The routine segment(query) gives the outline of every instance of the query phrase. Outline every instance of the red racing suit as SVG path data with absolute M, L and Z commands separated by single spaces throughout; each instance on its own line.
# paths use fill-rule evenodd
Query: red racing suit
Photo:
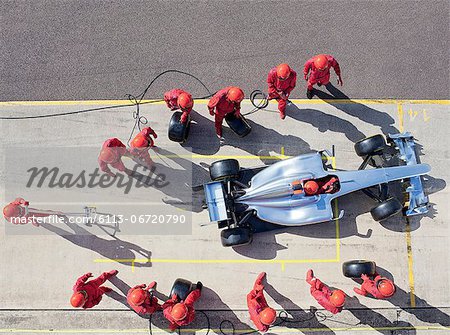
M 5 219 L 9 222 L 16 224 L 26 224 L 21 222 L 21 220 L 14 220 L 10 217 L 5 214 L 6 208 L 12 206 L 18 210 L 19 214 L 17 217 L 18 218 L 27 216 L 27 208 L 29 204 L 29 202 L 24 200 L 23 198 L 17 198 L 12 202 L 11 202 L 6 206 L 4 207 L 3 214 Z
M 330 55 L 326 55 L 328 62 L 328 67 L 324 71 L 320 71 L 315 67 L 314 62 L 314 57 L 308 60 L 304 65 L 304 74 L 305 80 L 309 73 L 308 83 L 307 81 L 308 86 L 307 90 L 312 90 L 314 84 L 328 85 L 330 78 L 330 67 L 333 67 L 336 74 L 340 79 L 341 73 L 339 64 L 334 57 Z
M 310 292 L 311 294 L 322 307 L 334 314 L 336 314 L 342 311 L 342 307 L 335 307 L 330 301 L 330 297 L 332 293 L 330 289 L 317 278 L 313 277 L 308 283 L 311 285 Z
M 161 307 L 158 302 L 158 299 L 155 297 L 150 297 L 150 294 L 148 292 L 149 289 L 146 290 L 147 294 L 147 296 L 143 304 L 139 305 L 134 305 L 134 304 L 130 302 L 130 296 L 133 290 L 137 288 L 141 288 L 143 289 L 147 286 L 144 284 L 140 285 L 138 285 L 132 288 L 128 291 L 127 297 L 127 301 L 130 307 L 137 313 L 141 315 L 150 315 L 154 313 L 156 311 L 161 309 Z
M 148 151 L 150 147 L 154 147 L 154 141 L 152 135 L 156 140 L 157 136 L 155 131 L 150 127 L 146 127 L 140 131 L 130 143 L 130 147 L 131 147 L 129 151 L 131 155 L 132 155 L 138 159 L 142 160 L 147 166 L 153 164 L 153 162 Z M 139 138 L 137 137 L 142 137 L 148 142 L 148 146 L 142 147 L 136 147 L 134 144 L 134 139 Z
M 249 311 L 250 317 L 257 329 L 262 332 L 266 332 L 269 330 L 269 326 L 264 324 L 260 321 L 259 314 L 264 308 L 268 307 L 267 301 L 266 301 L 263 290 L 264 290 L 264 286 L 260 277 L 258 277 L 254 284 L 253 290 L 247 295 L 247 303 Z
M 366 296 L 369 294 L 375 298 L 378 299 L 385 299 L 386 297 L 382 295 L 378 289 L 378 282 L 383 279 L 380 275 L 376 274 L 376 275 L 373 281 L 366 275 L 362 275 L 363 282 L 360 289 L 356 288 L 355 286 L 354 291 L 354 292 L 361 295 Z
M 173 110 L 180 109 L 183 113 L 180 120 L 183 124 L 184 123 L 188 120 L 186 119 L 192 110 L 192 106 L 191 108 L 183 109 L 178 106 L 178 98 L 181 93 L 186 93 L 190 95 L 189 93 L 181 89 L 174 89 L 164 93 L 164 101 L 165 101 L 168 108 L 173 111 Z
M 222 137 L 222 126 L 223 120 L 227 114 L 234 113 L 236 117 L 240 117 L 240 110 L 241 108 L 240 103 L 236 103 L 232 102 L 227 99 L 227 95 L 228 91 L 232 86 L 230 86 L 218 91 L 210 100 L 208 104 L 208 108 L 211 115 L 215 115 L 215 124 L 216 134 L 220 137 Z
M 83 306 L 82 305 L 83 309 L 91 308 L 95 306 L 100 303 L 103 294 L 112 290 L 107 287 L 101 286 L 104 282 L 113 276 L 112 273 L 104 272 L 98 278 L 85 282 L 93 275 L 89 273 L 85 274 L 78 279 L 75 284 L 73 288 L 74 293 L 81 291 L 85 291 L 87 295 L 87 300 Z
M 102 150 L 106 148 L 116 148 L 115 151 L 117 154 L 117 158 L 115 162 L 111 163 L 107 163 L 103 161 L 99 156 L 98 161 L 98 163 L 100 167 L 101 171 L 105 172 L 106 173 L 112 173 L 108 165 L 110 165 L 118 170 L 122 172 L 126 172 L 126 168 L 124 164 L 121 159 L 122 156 L 127 155 L 127 152 L 126 147 L 119 139 L 115 138 L 112 138 L 105 141 L 102 147 Z
M 278 108 L 281 115 L 285 115 L 286 102 L 292 90 L 295 88 L 296 84 L 297 75 L 295 71 L 291 69 L 290 76 L 285 80 L 280 80 L 277 75 L 277 68 L 275 67 L 270 70 L 267 78 L 268 90 L 268 100 L 275 99 L 278 101 Z M 283 99 L 278 92 L 283 92 L 287 99 Z
M 188 295 L 184 301 L 179 301 L 177 295 L 175 294 L 168 300 L 162 305 L 163 313 L 165 317 L 170 323 L 169 327 L 171 331 L 175 330 L 180 326 L 184 326 L 188 325 L 193 321 L 195 317 L 195 313 L 194 304 L 200 297 L 201 293 L 200 289 L 196 289 Z M 188 310 L 187 316 L 183 320 L 177 321 L 172 318 L 171 313 L 173 306 L 180 302 L 184 303 Z

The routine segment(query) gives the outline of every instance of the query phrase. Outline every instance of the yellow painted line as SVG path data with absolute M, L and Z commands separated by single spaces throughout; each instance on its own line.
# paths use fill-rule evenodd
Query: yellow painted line
M 339 263 L 340 261 L 340 226 L 339 219 L 336 219 L 335 226 L 336 236 L 335 234 L 336 244 L 336 259 Z M 336 197 L 335 201 L 334 212 L 335 217 L 338 217 L 339 213 L 338 203 L 338 199 Z M 336 170 L 336 158 L 334 155 L 332 158 L 332 168 Z
M 411 307 L 415 308 L 416 307 L 415 298 L 415 285 L 414 281 L 413 264 L 412 246 L 411 239 L 411 229 L 410 224 L 408 218 L 406 220 L 406 242 L 407 246 L 408 266 L 408 274 L 410 293 L 410 301 Z
M 311 105 L 312 104 L 395 104 L 400 103 L 419 104 L 450 105 L 450 100 L 428 99 L 414 100 L 416 99 L 331 99 L 327 100 L 315 99 L 311 100 L 307 99 L 290 99 L 290 101 L 294 103 Z M 62 100 L 60 101 L 0 101 L 0 106 L 46 106 L 79 105 L 118 105 L 131 104 L 132 102 L 128 100 L 70 100 L 66 101 Z M 152 102 L 154 104 L 161 105 L 166 103 L 157 99 L 152 99 L 150 100 L 142 100 L 141 103 L 148 103 Z M 196 99 L 195 104 L 207 104 L 210 99 Z M 242 102 L 245 104 L 251 104 L 250 99 L 246 99 Z
M 446 326 L 411 326 L 397 327 L 393 326 L 391 327 L 344 327 L 330 328 L 326 327 L 320 328 L 285 328 L 275 327 L 271 329 L 276 329 L 276 333 L 285 333 L 289 334 L 294 333 L 316 332 L 333 331 L 341 332 L 356 331 L 388 331 L 411 330 L 427 330 L 431 331 L 438 330 L 449 330 L 450 327 Z M 149 333 L 149 328 L 139 328 L 137 329 L 0 329 L 0 333 L 145 333 Z M 242 333 L 253 332 L 257 332 L 252 328 L 234 330 L 232 329 L 222 328 L 224 332 Z M 204 331 L 208 328 L 200 328 L 196 329 L 192 328 L 182 328 L 184 329 L 179 329 L 180 333 L 190 333 Z M 156 329 L 152 329 L 152 333 L 167 334 L 170 330 L 154 328 Z M 212 328 L 209 332 L 220 334 L 222 330 Z
M 152 156 L 156 159 L 158 156 L 168 158 L 177 158 L 208 159 L 227 159 L 232 158 L 246 160 L 253 160 L 264 159 L 271 160 L 269 159 L 276 160 L 280 160 L 293 157 L 291 156 L 281 155 L 267 156 L 263 156 L 241 155 L 210 155 L 192 154 L 177 155 L 173 154 L 169 155 L 159 155 L 161 154 L 155 155 Z M 126 157 L 125 157 L 127 159 L 131 159 Z
M 253 264 L 257 263 L 272 264 L 289 264 L 312 263 L 334 263 L 340 261 L 337 259 L 302 259 L 296 260 L 288 259 L 268 260 L 246 259 L 149 259 L 145 258 L 125 259 L 107 259 L 102 258 L 98 259 L 94 259 L 94 263 L 111 263 L 115 262 L 122 263 L 149 263 L 147 262 L 156 263 L 166 263 L 189 264 Z
M 397 105 L 397 109 L 399 121 L 399 129 L 400 133 L 403 133 L 404 128 L 403 124 L 404 116 L 402 103 L 398 103 Z

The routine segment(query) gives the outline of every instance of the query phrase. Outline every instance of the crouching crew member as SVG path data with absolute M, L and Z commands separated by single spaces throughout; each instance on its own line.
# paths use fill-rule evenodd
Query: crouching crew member
M 337 290 L 331 291 L 328 286 L 321 282 L 318 278 L 314 277 L 313 270 L 307 270 L 306 278 L 306 282 L 311 285 L 310 292 L 311 294 L 322 307 L 334 314 L 336 314 L 342 311 L 342 308 L 345 302 L 345 294 L 342 290 Z
M 182 123 L 186 123 L 189 115 L 193 108 L 194 103 L 191 94 L 181 89 L 174 89 L 169 91 L 164 94 L 164 100 L 168 108 L 173 111 L 179 109 L 183 112 L 180 120 Z
M 117 274 L 119 272 L 116 270 L 111 270 L 113 271 L 103 273 L 97 278 L 93 280 L 87 281 L 89 278 L 93 277 L 92 273 L 87 273 L 79 278 L 76 282 L 73 288 L 74 292 L 70 300 L 72 306 L 76 308 L 81 307 L 85 309 L 91 308 L 99 304 L 101 300 L 104 293 L 112 291 L 112 289 L 107 287 L 101 286 L 104 282 Z
M 390 280 L 386 278 L 384 278 L 377 274 L 373 275 L 376 277 L 373 280 L 367 275 L 364 274 L 360 276 L 363 280 L 363 282 L 360 289 L 355 287 L 353 290 L 358 294 L 365 296 L 369 294 L 373 297 L 377 299 L 385 299 L 390 297 L 394 295 L 395 291 L 395 287 L 394 283 Z
M 275 322 L 276 318 L 276 312 L 273 308 L 269 307 L 265 298 L 264 293 L 264 286 L 262 282 L 267 273 L 263 272 L 258 275 L 252 290 L 247 296 L 247 303 L 249 311 L 250 317 L 254 324 L 257 329 L 262 332 L 267 332 L 270 326 Z
M 155 140 L 158 137 L 155 131 L 150 127 L 146 127 L 139 132 L 130 143 L 130 148 L 129 150 L 131 155 L 144 163 L 147 167 L 151 167 L 153 163 L 149 153 L 149 148 L 154 146 L 154 139 L 150 136 L 153 136 Z
M 208 103 L 208 107 L 210 115 L 215 116 L 215 126 L 217 137 L 222 141 L 224 140 L 222 136 L 222 126 L 223 120 L 226 115 L 233 113 L 236 117 L 240 117 L 241 102 L 244 98 L 244 92 L 238 87 L 233 86 L 229 86 L 215 93 Z
M 163 313 L 165 317 L 170 323 L 169 329 L 172 331 L 176 330 L 178 327 L 183 326 L 189 325 L 195 318 L 195 314 L 194 303 L 200 298 L 201 294 L 201 290 L 203 286 L 201 282 L 197 282 L 197 288 L 190 293 L 189 294 L 184 301 L 180 301 L 177 295 L 175 294 L 167 301 L 162 305 Z
M 158 302 L 158 299 L 152 295 L 156 287 L 156 282 L 154 281 L 148 285 L 147 288 L 145 284 L 135 286 L 128 291 L 127 297 L 127 301 L 131 308 L 137 313 L 141 315 L 151 315 L 156 311 L 162 309 Z
M 100 153 L 98 159 L 98 163 L 100 167 L 100 170 L 106 173 L 112 177 L 115 177 L 115 174 L 110 170 L 109 165 L 121 172 L 129 174 L 132 172 L 126 168 L 122 160 L 122 156 L 127 156 L 128 152 L 125 145 L 117 138 L 111 138 L 104 142 Z

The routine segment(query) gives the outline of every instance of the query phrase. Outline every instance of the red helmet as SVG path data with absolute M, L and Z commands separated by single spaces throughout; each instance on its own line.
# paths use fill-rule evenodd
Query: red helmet
M 321 55 L 317 55 L 314 59 L 314 64 L 317 69 L 322 71 L 328 68 L 328 58 L 323 54 L 319 54 Z
M 114 163 L 116 160 L 117 162 L 118 156 L 117 150 L 116 148 L 112 148 L 106 147 L 108 148 L 104 148 L 101 150 L 99 158 L 103 161 L 109 164 Z
M 140 135 L 137 135 L 133 140 L 131 143 L 131 146 L 137 148 L 144 148 L 149 146 L 149 143 L 145 137 Z
M 241 88 L 237 87 L 230 87 L 227 93 L 227 97 L 231 102 L 240 103 L 243 99 L 244 97 L 244 93 Z
M 145 300 L 147 296 L 146 291 L 145 291 L 141 288 L 135 288 L 131 293 L 129 299 L 131 303 L 138 306 L 142 304 Z
M 379 280 L 377 284 L 377 287 L 379 291 L 383 296 L 387 297 L 391 297 L 395 292 L 395 286 L 392 281 L 386 278 L 382 278 L 384 279 Z
M 336 307 L 341 307 L 344 305 L 345 301 L 345 294 L 343 291 L 339 290 L 334 290 L 331 295 L 330 300 L 331 303 Z
M 71 305 L 76 308 L 81 307 L 86 303 L 87 297 L 87 293 L 84 291 L 78 291 L 73 294 L 70 300 Z
M 288 64 L 284 63 L 281 64 L 276 67 L 277 77 L 282 80 L 284 80 L 288 78 L 290 76 L 291 70 Z
M 273 324 L 275 322 L 276 318 L 277 317 L 276 312 L 273 308 L 269 307 L 265 307 L 259 314 L 259 316 L 261 323 L 268 326 Z
M 312 180 L 308 180 L 304 185 L 304 190 L 307 195 L 313 195 L 317 194 L 318 190 L 319 190 L 319 186 L 317 182 Z
M 21 207 L 17 205 L 10 204 L 6 206 L 5 206 L 3 210 L 3 213 L 5 217 L 9 218 L 13 217 L 17 217 L 21 216 L 22 212 Z
M 191 95 L 185 92 L 179 95 L 177 101 L 179 107 L 183 109 L 191 108 L 193 105 L 193 100 Z
M 183 303 L 178 303 L 174 305 L 171 312 L 171 315 L 174 320 L 179 321 L 183 320 L 187 315 L 188 311 L 187 306 Z

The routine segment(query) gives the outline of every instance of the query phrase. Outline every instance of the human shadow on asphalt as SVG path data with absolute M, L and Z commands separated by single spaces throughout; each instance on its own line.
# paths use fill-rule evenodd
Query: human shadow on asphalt
M 416 331 L 411 323 L 404 321 L 391 321 L 381 314 L 375 311 L 360 303 L 359 299 L 354 296 L 351 297 L 347 296 L 345 306 L 347 311 L 353 314 L 356 318 L 360 320 L 359 324 L 363 325 L 367 325 L 374 329 L 378 332 L 382 334 L 388 335 L 392 335 L 396 329 L 401 330 L 408 330 L 408 334 L 416 334 Z M 333 320 L 333 322 L 338 322 L 337 320 Z M 385 330 L 381 328 L 386 328 Z
M 54 233 L 74 244 L 78 246 L 95 252 L 110 260 L 123 259 L 129 260 L 129 262 L 119 262 L 122 264 L 130 266 L 133 265 L 137 267 L 151 267 L 151 251 L 142 248 L 135 244 L 121 240 L 115 236 L 113 239 L 109 240 L 94 235 L 87 230 L 72 222 L 67 217 L 63 216 L 64 224 L 71 230 L 66 230 L 47 223 L 41 223 L 41 226 L 49 231 Z M 133 262 L 137 255 L 148 260 L 147 262 Z
M 408 313 L 412 314 L 418 319 L 424 322 L 431 323 L 437 323 L 441 325 L 446 327 L 450 327 L 450 316 L 439 309 L 431 305 L 425 300 L 421 298 L 414 294 L 413 293 L 416 307 L 411 307 L 411 296 L 410 292 L 407 292 L 396 285 L 396 291 L 394 295 L 389 299 L 389 302 Z
M 212 155 L 218 152 L 220 148 L 220 144 L 218 139 L 216 135 L 215 128 L 214 117 L 209 115 L 207 111 L 204 112 L 208 114 L 209 118 L 202 115 L 200 112 L 193 110 L 191 113 L 191 120 L 190 132 L 188 138 L 186 142 L 181 145 L 193 153 L 204 155 Z
M 293 303 L 290 299 L 283 295 L 278 291 L 270 284 L 266 282 L 264 289 L 268 295 L 272 297 L 275 302 L 283 308 L 286 312 L 286 316 L 278 319 L 276 323 L 277 326 L 298 329 L 296 328 L 300 328 L 321 329 L 321 332 L 328 334 L 336 334 L 331 329 L 319 321 L 316 315 L 313 311 L 306 311 L 302 309 L 297 305 Z
M 202 211 L 203 199 L 204 201 L 203 189 L 197 190 L 192 189 L 192 186 L 199 184 L 202 185 L 204 181 L 208 180 L 209 176 L 209 172 L 202 167 L 168 150 L 158 147 L 152 155 L 159 158 L 162 163 L 154 162 L 153 166 L 155 174 L 163 175 L 165 183 L 163 187 L 156 188 L 168 197 L 161 199 L 163 203 L 168 204 L 181 209 L 198 213 Z M 134 170 L 130 176 L 148 187 L 154 187 L 154 177 L 149 178 L 146 172 L 150 170 L 144 170 L 144 174 Z M 151 196 L 156 197 L 156 193 Z
M 387 135 L 388 133 L 395 134 L 400 132 L 394 125 L 396 121 L 387 113 L 376 110 L 365 105 L 354 101 L 332 84 L 330 83 L 325 86 L 330 94 L 318 89 L 314 89 L 313 92 L 317 97 L 325 101 L 329 104 L 340 110 L 369 124 L 379 126 L 383 134 Z M 332 102 L 337 99 L 342 100 L 350 100 L 347 102 L 342 102 L 340 101 Z
M 300 109 L 295 104 L 291 103 L 286 106 L 286 116 L 301 122 L 308 123 L 317 128 L 319 132 L 324 133 L 328 131 L 328 130 L 335 133 L 341 133 L 345 135 L 347 139 L 348 139 L 354 143 L 366 137 L 366 135 L 359 130 L 354 124 L 349 121 L 340 118 L 314 109 Z
M 113 285 L 117 287 L 122 294 L 117 293 L 119 292 L 113 291 L 105 293 L 108 296 L 124 305 L 131 310 L 133 310 L 128 306 L 126 295 L 127 297 L 128 292 L 131 288 L 130 286 L 123 281 L 116 275 L 116 276 L 111 277 L 109 280 Z

